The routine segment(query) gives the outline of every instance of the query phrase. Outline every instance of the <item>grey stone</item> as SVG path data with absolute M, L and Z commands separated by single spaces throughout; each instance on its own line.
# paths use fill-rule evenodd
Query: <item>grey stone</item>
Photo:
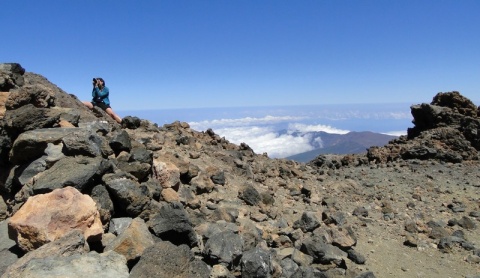
M 244 252 L 241 259 L 242 278 L 268 277 L 272 277 L 271 272 L 272 274 L 271 258 L 270 254 L 266 251 L 258 247 L 245 252 Z
M 41 157 L 31 162 L 32 163 L 25 164 L 21 166 L 17 169 L 15 177 L 17 180 L 20 186 L 23 186 L 27 184 L 31 184 L 32 182 L 33 177 L 42 172 L 46 169 L 47 165 L 46 164 L 46 160 L 47 156 L 45 155 Z
M 90 195 L 95 202 L 98 210 L 100 214 L 101 221 L 104 226 L 109 223 L 114 212 L 114 206 L 109 194 L 105 186 L 103 185 L 97 185 L 95 186 L 94 186 L 90 194 Z
M 125 259 L 123 256 L 112 251 L 108 251 L 101 254 L 94 252 L 90 252 L 87 254 L 77 254 L 70 256 L 55 256 L 38 259 L 33 259 L 29 261 L 20 269 L 9 273 L 8 277 L 14 278 L 18 277 L 47 278 L 65 277 L 66 278 L 89 277 L 121 278 L 128 278 L 129 274 Z
M 9 238 L 8 231 L 8 221 L 6 220 L 2 221 L 0 221 L 0 249 L 8 249 L 16 245 L 16 242 L 13 240 Z
M 313 257 L 309 255 L 305 254 L 299 250 L 298 249 L 294 249 L 292 256 L 292 260 L 296 263 L 301 266 L 306 266 L 310 265 L 313 261 Z
M 138 162 L 139 161 L 127 162 L 123 162 L 121 161 L 117 163 L 117 167 L 121 169 L 121 170 L 134 176 L 140 181 L 144 181 L 148 176 L 151 172 L 151 164 Z
M 191 247 L 197 245 L 197 238 L 191 222 L 182 205 L 178 203 L 170 203 L 162 206 L 157 214 L 154 215 L 147 223 L 153 234 L 162 239 L 163 240 L 169 241 L 177 245 L 185 244 Z
M 75 129 L 75 131 L 63 137 L 62 141 L 64 145 L 64 153 L 70 156 L 81 155 L 93 157 L 100 156 L 106 151 L 102 151 L 102 146 L 106 145 L 104 138 L 99 136 L 95 133 L 89 130 L 85 129 Z
M 357 264 L 365 264 L 366 260 L 366 258 L 361 254 L 357 251 L 353 249 L 349 249 L 348 251 L 347 249 L 348 257 L 348 258 Z
M 109 144 L 113 151 L 117 154 L 118 154 L 123 151 L 130 152 L 131 148 L 132 148 L 131 141 L 131 140 L 128 134 L 125 130 L 122 130 L 114 135 L 112 139 L 110 140 Z
M 463 230 L 457 230 L 453 232 L 452 235 L 453 236 L 458 237 L 464 239 L 465 239 L 465 234 Z M 445 236 L 449 236 L 447 235 L 449 234 L 445 235 Z
M 31 104 L 27 104 L 18 108 L 14 110 L 7 110 L 4 117 L 5 127 L 9 133 L 15 137 L 24 132 L 37 129 L 50 128 L 54 127 L 59 121 L 62 111 L 55 110 L 47 108 L 38 108 Z
M 123 118 L 121 124 L 123 128 L 134 129 L 136 129 L 140 127 L 141 122 L 140 118 L 132 116 L 127 116 Z
M 82 122 L 77 125 L 81 128 L 82 128 L 90 130 L 95 133 L 102 133 L 100 134 L 105 135 L 107 134 L 111 131 L 112 127 L 110 125 L 107 121 L 93 121 L 91 122 Z
M 213 183 L 221 185 L 225 185 L 225 175 L 223 171 L 220 171 L 211 176 L 211 179 Z
M 438 239 L 449 236 L 449 233 L 445 228 L 437 226 L 433 226 L 431 229 L 430 234 L 429 232 L 429 237 L 433 239 Z
M 284 258 L 280 263 L 281 268 L 282 266 L 282 273 L 280 277 L 283 278 L 288 278 L 292 277 L 299 267 L 293 260 L 289 258 Z
M 62 151 L 63 147 L 63 143 L 54 144 L 52 143 L 48 143 L 46 148 L 45 151 L 46 156 L 47 156 L 45 160 L 47 167 L 49 168 L 58 161 L 64 158 L 65 156 L 63 152 Z
M 50 257 L 63 257 L 70 256 L 78 254 L 85 254 L 88 250 L 82 231 L 78 230 L 73 230 L 61 238 L 54 241 L 46 244 L 37 249 L 34 250 L 27 253 L 17 261 L 13 264 L 9 266 L 5 272 L 6 277 L 26 277 L 24 276 L 17 276 L 16 273 L 21 273 L 24 269 L 28 268 L 29 262 L 33 260 L 41 261 L 46 259 Z
M 118 236 L 119 235 L 129 226 L 133 219 L 128 217 L 123 217 L 121 218 L 113 218 L 111 219 L 108 232 Z
M 321 223 L 318 219 L 315 212 L 303 212 L 303 213 L 300 219 L 294 222 L 293 227 L 295 229 L 299 228 L 304 232 L 310 232 L 312 231 L 321 225 Z
M 150 151 L 143 147 L 134 147 L 130 152 L 131 155 L 130 160 L 133 161 L 137 161 L 141 163 L 145 163 L 152 164 L 153 156 L 153 155 L 152 151 Z
M 21 164 L 41 157 L 44 153 L 49 143 L 57 144 L 61 142 L 62 138 L 74 131 L 74 129 L 70 128 L 47 128 L 43 129 L 38 129 L 24 132 L 17 137 L 13 144 L 10 154 L 10 162 L 14 164 Z
M 13 252 L 9 249 L 0 249 L 0 257 L 2 258 L 0 261 L 0 276 L 4 274 L 8 267 L 18 261 L 20 255 Z
M 259 204 L 261 202 L 262 198 L 260 194 L 253 186 L 249 185 L 243 189 L 240 193 L 240 198 L 245 201 L 245 203 L 252 206 L 255 205 Z
M 158 201 L 160 198 L 163 188 L 160 182 L 156 179 L 150 179 L 145 182 L 142 182 L 141 185 L 146 187 L 147 188 L 149 192 L 149 196 L 155 200 Z
M 78 156 L 79 157 L 66 157 L 56 163 L 50 168 L 40 174 L 37 179 L 33 187 L 34 194 L 49 192 L 59 188 L 70 186 L 74 187 L 80 191 L 91 185 L 95 177 L 101 177 L 108 169 L 109 165 L 106 160 L 99 157 L 94 158 Z
M 476 224 L 472 221 L 472 219 L 466 216 L 464 216 L 459 220 L 458 220 L 457 224 L 461 227 L 465 229 L 467 229 L 471 230 L 476 228 Z
M 235 223 L 239 215 L 239 209 L 235 207 L 229 206 L 220 206 L 215 209 L 212 215 L 212 220 L 223 220 L 229 222 Z
M 320 271 L 309 266 L 300 266 L 291 277 L 292 278 L 327 278 L 331 276 L 328 276 L 324 273 Z
M 337 247 L 324 242 L 320 237 L 316 236 L 312 236 L 312 237 L 305 239 L 300 248 L 301 251 L 313 257 L 314 259 L 314 263 L 328 264 L 333 262 L 337 265 L 341 265 L 347 257 L 347 253 L 343 251 Z
M 440 239 L 440 241 L 437 246 L 441 251 L 446 252 L 450 252 L 454 246 L 458 244 L 459 245 L 464 242 L 465 242 L 465 240 L 461 238 L 453 236 L 448 236 Z
M 243 240 L 239 235 L 234 233 L 230 231 L 224 231 L 213 235 L 208 239 L 205 245 L 204 252 L 205 257 L 210 261 L 214 263 L 218 263 L 228 265 L 237 265 L 242 254 L 243 250 Z
M 356 278 L 374 278 L 376 277 L 373 272 L 369 271 L 367 272 L 361 273 L 361 274 L 355 277 Z
M 322 214 L 322 220 L 326 225 L 333 224 L 338 225 L 336 226 L 341 226 L 346 223 L 346 218 L 345 213 L 344 213 L 341 211 L 330 212 L 328 211 L 324 211 Z
M 239 231 L 239 227 L 234 223 L 227 222 L 223 221 L 219 220 L 221 221 L 212 222 L 214 223 L 208 222 L 203 223 L 200 225 L 195 227 L 195 231 L 196 230 L 198 235 L 203 237 L 204 239 L 208 239 L 214 235 L 224 231 L 230 231 L 234 233 L 238 233 Z
M 150 277 L 165 278 L 175 277 L 180 278 L 203 277 L 207 278 L 210 274 L 210 271 L 207 265 L 202 261 L 195 258 L 188 247 L 189 246 L 183 245 L 177 246 L 167 241 L 161 241 L 146 249 L 138 262 L 132 269 L 130 273 L 130 278 L 148 278 Z
M 114 202 L 114 206 L 117 212 L 121 214 L 124 213 L 131 217 L 137 217 L 143 210 L 147 205 L 149 201 L 148 192 L 145 187 L 140 186 L 140 184 L 133 180 L 129 179 L 124 176 L 115 174 L 108 174 L 103 176 L 103 180 L 106 185 L 107 189 L 111 195 L 112 201 Z

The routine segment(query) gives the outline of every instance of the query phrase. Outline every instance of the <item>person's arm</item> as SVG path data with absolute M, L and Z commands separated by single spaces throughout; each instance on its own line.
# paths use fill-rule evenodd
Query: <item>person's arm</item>
M 96 86 L 97 92 L 97 96 L 103 99 L 108 97 L 109 95 L 109 89 L 106 87 L 105 87 L 101 90 L 97 87 Z
M 101 90 L 97 87 L 96 86 L 93 90 L 92 95 L 94 98 L 97 97 L 103 100 L 109 96 L 109 89 L 106 87 L 105 87 Z

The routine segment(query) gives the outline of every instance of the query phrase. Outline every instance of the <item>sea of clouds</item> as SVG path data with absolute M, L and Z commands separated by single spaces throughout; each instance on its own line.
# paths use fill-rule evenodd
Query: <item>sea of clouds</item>
M 369 131 L 398 136 L 406 134 L 407 128 L 412 126 L 409 105 L 405 104 L 365 104 L 363 105 L 323 105 L 301 106 L 267 107 L 206 108 L 133 111 L 122 113 L 124 115 L 134 115 L 154 122 L 160 125 L 173 122 L 177 120 L 189 123 L 192 129 L 199 131 L 204 131 L 210 128 L 217 134 L 235 144 L 246 143 L 257 153 L 265 153 L 274 158 L 281 158 L 312 150 L 322 145 L 321 138 L 312 138 L 311 132 L 324 132 L 338 134 L 345 134 L 351 131 Z

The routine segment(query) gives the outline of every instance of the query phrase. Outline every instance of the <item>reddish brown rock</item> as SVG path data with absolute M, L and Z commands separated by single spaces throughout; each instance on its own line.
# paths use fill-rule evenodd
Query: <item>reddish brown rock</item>
M 132 262 L 137 260 L 143 253 L 145 249 L 153 245 L 154 243 L 153 237 L 149 231 L 147 226 L 144 221 L 140 218 L 135 218 L 127 228 L 115 239 L 110 243 L 106 246 L 106 251 L 112 250 L 124 256 L 127 260 L 127 262 Z
M 99 213 L 93 200 L 90 196 L 82 194 L 76 189 L 72 187 L 66 187 L 61 189 L 57 189 L 47 194 L 43 194 L 30 197 L 21 209 L 11 217 L 8 224 L 9 232 L 9 237 L 17 242 L 20 248 L 26 251 L 33 250 L 49 242 L 56 240 L 74 229 L 78 229 L 82 231 L 87 241 L 96 241 L 101 239 L 103 231 Z
M 6 100 L 7 100 L 10 93 L 8 92 L 0 92 L 0 119 L 4 117 L 6 109 L 5 106 Z
M 158 160 L 153 160 L 153 175 L 161 184 L 163 188 L 173 188 L 178 186 L 180 182 L 180 170 L 176 165 L 169 162 L 165 162 Z
M 171 188 L 167 188 L 163 190 L 162 189 L 161 195 L 163 200 L 169 203 L 176 202 L 180 201 L 180 200 L 179 196 L 177 192 Z

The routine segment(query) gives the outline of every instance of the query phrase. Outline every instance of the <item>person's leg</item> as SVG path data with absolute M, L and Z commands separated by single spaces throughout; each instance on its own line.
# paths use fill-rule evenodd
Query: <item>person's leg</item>
M 116 123 L 121 123 L 122 119 L 110 108 L 107 108 L 105 111 L 114 119 L 116 119 L 114 120 L 118 122 Z
M 83 101 L 83 104 L 87 106 L 89 109 L 93 109 L 93 104 L 92 103 L 87 101 Z

